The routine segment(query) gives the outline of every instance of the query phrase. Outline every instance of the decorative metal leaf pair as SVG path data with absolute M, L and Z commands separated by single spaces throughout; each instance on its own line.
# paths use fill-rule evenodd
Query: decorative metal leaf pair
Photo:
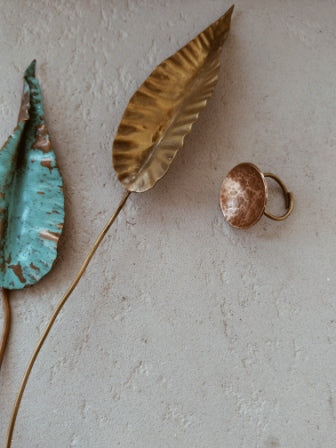
M 64 218 L 64 201 L 61 176 L 57 167 L 46 126 L 39 83 L 35 77 L 35 60 L 25 72 L 23 97 L 17 126 L 13 133 L 0 151 L 0 286 L 7 289 L 19 289 L 35 283 L 50 270 L 57 255 L 57 244 L 62 230 Z M 123 115 L 113 146 L 113 165 L 120 181 L 128 191 L 143 192 L 153 187 L 167 172 L 178 151 L 182 148 L 185 139 L 213 91 L 218 79 L 220 51 L 229 31 L 233 6 L 224 15 L 181 49 L 157 67 L 132 97 Z
M 57 244 L 62 230 L 64 219 L 64 201 L 61 175 L 56 166 L 55 154 L 52 149 L 46 125 L 39 82 L 35 77 L 35 61 L 33 61 L 26 71 L 24 77 L 24 86 L 21 106 L 17 126 L 14 131 L 0 151 L 0 286 L 7 289 L 21 289 L 28 285 L 34 284 L 50 271 L 57 254 Z

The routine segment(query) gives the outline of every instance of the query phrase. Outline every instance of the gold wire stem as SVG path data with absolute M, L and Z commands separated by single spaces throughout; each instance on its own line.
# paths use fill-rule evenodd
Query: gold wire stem
M 10 448 L 15 424 L 18 412 L 26 385 L 28 381 L 30 374 L 38 355 L 55 321 L 59 313 L 75 288 L 86 269 L 96 251 L 106 234 L 121 211 L 131 193 L 130 191 L 126 191 L 118 207 L 113 215 L 108 222 L 105 227 L 96 240 L 92 248 L 86 258 L 73 282 L 59 303 L 54 312 L 36 347 L 30 360 L 21 383 L 20 387 L 13 410 L 9 426 L 6 444 L 6 448 Z
M 1 288 L 2 292 L 3 305 L 4 313 L 4 319 L 2 335 L 0 349 L 0 371 L 2 364 L 7 344 L 11 326 L 11 311 L 9 299 L 9 292 L 6 288 Z

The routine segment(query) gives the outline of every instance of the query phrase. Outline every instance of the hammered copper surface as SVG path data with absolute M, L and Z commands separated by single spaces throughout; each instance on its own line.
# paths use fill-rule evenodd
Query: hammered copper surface
M 243 163 L 238 165 L 230 171 L 224 180 L 221 188 L 220 197 L 221 208 L 225 218 L 234 227 L 245 229 L 251 227 L 260 219 L 264 212 L 268 194 L 267 185 L 263 174 L 255 165 L 248 163 Z

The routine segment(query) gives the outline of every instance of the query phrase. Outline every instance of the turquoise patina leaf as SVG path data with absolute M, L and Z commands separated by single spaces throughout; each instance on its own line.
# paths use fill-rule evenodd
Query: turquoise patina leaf
M 34 60 L 25 72 L 22 102 L 19 115 L 18 124 L 14 131 L 0 151 L 0 286 L 9 289 L 21 289 L 28 285 L 34 284 L 50 271 L 56 258 L 58 241 L 61 234 L 64 220 L 64 200 L 62 179 L 56 164 L 56 157 L 51 145 L 46 125 L 39 82 L 35 77 L 35 62 Z

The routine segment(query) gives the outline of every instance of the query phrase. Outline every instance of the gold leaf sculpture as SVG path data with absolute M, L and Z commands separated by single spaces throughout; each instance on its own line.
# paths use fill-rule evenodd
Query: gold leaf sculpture
M 123 197 L 117 208 L 94 243 L 76 277 L 60 301 L 40 339 L 29 362 L 18 393 L 10 421 L 6 444 L 6 448 L 10 448 L 16 419 L 26 385 L 37 357 L 59 313 L 74 290 L 100 244 L 122 209 L 131 193 L 149 190 L 166 174 L 178 151 L 182 148 L 185 136 L 189 133 L 200 112 L 205 106 L 213 92 L 218 79 L 220 51 L 228 34 L 233 10 L 233 5 L 224 15 L 171 57 L 162 62 L 152 73 L 132 97 L 121 120 L 113 146 L 113 165 L 120 181 L 126 189 Z
M 113 165 L 120 181 L 128 191 L 143 192 L 153 187 L 167 172 L 178 151 L 182 148 L 185 136 L 189 133 L 200 112 L 206 105 L 207 101 L 213 93 L 218 77 L 220 62 L 219 58 L 221 49 L 229 31 L 233 6 L 221 18 L 211 25 L 176 53 L 161 63 L 151 74 L 132 97 L 121 120 L 113 146 Z

